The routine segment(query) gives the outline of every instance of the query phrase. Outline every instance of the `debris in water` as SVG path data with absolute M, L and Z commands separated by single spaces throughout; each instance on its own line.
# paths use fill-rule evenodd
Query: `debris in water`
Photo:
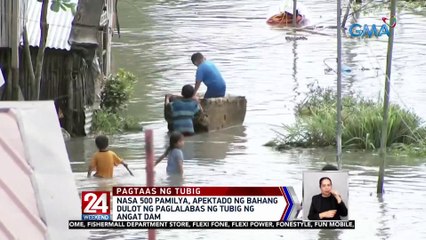
M 342 65 L 342 71 L 345 72 L 351 72 L 351 68 L 350 67 L 346 65 Z
M 284 38 L 288 41 L 301 40 L 307 40 L 307 38 L 303 36 L 299 37 L 286 37 Z

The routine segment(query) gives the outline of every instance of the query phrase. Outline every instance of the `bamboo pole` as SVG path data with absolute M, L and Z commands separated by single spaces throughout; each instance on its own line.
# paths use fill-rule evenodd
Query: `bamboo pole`
M 292 21 L 293 23 L 293 27 L 296 27 L 297 23 L 297 13 L 296 15 L 297 11 L 297 5 L 296 7 L 297 3 L 297 0 L 293 0 L 293 14 L 292 18 L 293 17 Z
M 10 52 L 8 48 L 5 55 L 4 54 L 5 60 L 5 64 L 6 62 L 8 67 L 4 66 L 4 75 L 3 75 L 5 82 L 5 86 L 3 95 L 1 100 L 10 100 L 12 95 L 12 87 L 11 80 L 12 82 L 11 65 L 11 50 Z M 12 12 L 12 7 L 13 3 L 11 1 L 9 4 L 6 0 L 5 11 L 8 13 Z M 12 23 L 12 18 L 13 18 L 12 14 L 10 14 L 5 18 L 6 20 L 6 24 L 11 25 Z M 12 35 L 12 28 L 8 28 L 8 30 L 7 34 Z M 10 38 L 8 38 L 8 46 L 10 47 L 11 43 Z
M 106 29 L 106 34 L 105 38 L 106 42 L 106 52 L 105 65 L 105 70 L 106 76 L 109 76 L 111 72 L 111 64 L 112 38 L 113 31 L 111 30 L 115 27 L 113 26 L 114 8 L 114 4 L 112 0 L 108 1 L 108 3 L 107 11 L 109 22 L 108 21 L 108 26 Z
M 19 54 L 20 32 L 19 24 L 20 8 L 20 1 L 12 1 L 12 6 L 11 29 L 11 69 L 12 75 L 7 78 L 12 79 L 11 84 L 12 82 L 12 100 L 18 100 L 19 98 Z
M 341 48 L 342 48 L 341 44 L 341 0 L 337 0 L 337 99 L 336 110 L 337 114 L 336 118 L 336 143 L 337 147 L 336 152 L 336 158 L 339 171 L 342 166 L 341 153 L 342 155 L 342 127 L 341 112 L 342 108 L 341 93 L 341 57 L 342 53 Z
M 385 164 L 386 156 L 387 140 L 388 122 L 388 116 L 390 96 L 390 84 L 391 74 L 392 58 L 394 35 L 394 28 L 390 28 L 388 43 L 387 54 L 386 68 L 385 87 L 384 101 L 383 114 L 383 121 L 381 137 L 380 148 L 380 154 L 381 158 L 380 162 L 377 189 L 377 193 L 383 193 L 384 173 Z M 390 25 L 394 24 L 394 18 L 396 11 L 396 0 L 391 0 Z
M 147 183 L 147 187 L 153 187 L 154 185 L 154 157 L 153 136 L 153 130 L 148 128 L 145 132 L 145 141 L 146 161 L 146 169 Z M 156 238 L 156 234 L 155 229 L 148 229 L 148 240 L 155 240 Z

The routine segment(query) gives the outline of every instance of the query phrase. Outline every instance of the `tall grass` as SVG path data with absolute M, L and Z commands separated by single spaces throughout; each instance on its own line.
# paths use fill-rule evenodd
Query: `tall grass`
M 269 144 L 280 148 L 297 147 L 319 147 L 334 146 L 336 141 L 336 93 L 331 89 L 318 88 L 312 88 L 305 100 L 296 105 L 296 122 L 293 124 L 283 124 L 283 131 L 278 133 L 274 142 Z M 382 103 L 378 100 L 377 102 L 363 98 L 357 95 L 352 94 L 342 99 L 342 148 L 351 148 L 373 150 L 379 148 L 381 135 L 383 107 Z M 391 103 L 389 114 L 388 129 L 386 143 L 388 147 L 397 147 L 400 149 L 406 149 L 410 146 L 422 146 L 426 137 L 426 129 L 421 126 L 422 122 L 420 118 L 416 114 L 397 105 Z

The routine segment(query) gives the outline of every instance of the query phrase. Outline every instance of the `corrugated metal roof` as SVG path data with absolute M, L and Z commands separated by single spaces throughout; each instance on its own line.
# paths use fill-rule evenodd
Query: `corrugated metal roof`
M 50 8 L 51 1 L 49 1 L 49 8 L 47 16 L 47 21 L 49 25 L 48 38 L 47 37 L 46 47 L 49 48 L 61 49 L 70 50 L 71 46 L 68 42 L 72 26 L 72 22 L 74 18 L 70 10 L 65 11 L 61 10 L 57 12 L 51 11 Z M 40 19 L 42 4 L 36 0 L 29 0 L 28 7 L 28 14 L 27 27 L 29 42 L 30 46 L 38 47 L 40 39 Z M 79 0 L 70 0 L 70 3 L 74 3 L 78 5 Z

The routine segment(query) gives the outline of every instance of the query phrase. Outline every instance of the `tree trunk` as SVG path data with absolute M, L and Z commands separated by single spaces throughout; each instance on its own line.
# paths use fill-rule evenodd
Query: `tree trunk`
M 349 12 L 351 8 L 353 0 L 349 0 L 349 1 L 344 17 L 342 23 L 342 28 L 345 29 L 346 22 L 348 18 Z
M 28 39 L 27 29 L 25 25 L 23 29 L 23 33 L 24 51 L 25 63 L 28 64 L 29 74 L 30 87 L 29 88 L 27 99 L 32 100 L 30 99 L 35 99 L 35 91 L 36 85 L 34 72 L 31 55 Z
M 40 40 L 39 45 L 36 62 L 35 81 L 35 92 L 33 96 L 33 100 L 39 100 L 40 98 L 40 84 L 41 80 L 43 63 L 44 57 L 44 53 L 46 45 L 47 35 L 48 37 L 48 31 L 47 16 L 49 0 L 43 0 L 42 4 L 42 8 L 40 20 Z

